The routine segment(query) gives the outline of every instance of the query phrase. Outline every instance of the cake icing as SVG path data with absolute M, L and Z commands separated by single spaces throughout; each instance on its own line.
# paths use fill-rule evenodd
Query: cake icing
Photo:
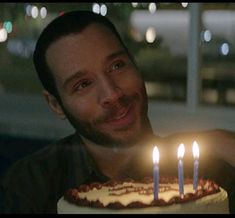
M 149 178 L 142 181 L 135 181 L 130 179 L 122 181 L 110 181 L 106 183 L 93 183 L 89 185 L 83 185 L 76 189 L 76 188 L 68 190 L 62 198 L 58 201 L 57 208 L 58 213 L 114 213 L 212 213 L 216 214 L 221 213 L 229 213 L 228 204 L 227 192 L 212 181 L 208 180 L 200 180 L 197 191 L 193 191 L 193 185 L 191 180 L 186 180 L 184 186 L 184 198 L 180 198 L 177 179 L 170 179 L 160 180 L 158 199 L 154 201 L 153 194 L 153 181 Z

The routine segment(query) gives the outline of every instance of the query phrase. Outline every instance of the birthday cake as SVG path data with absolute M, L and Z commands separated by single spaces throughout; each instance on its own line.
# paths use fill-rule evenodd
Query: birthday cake
M 60 198 L 57 204 L 57 210 L 58 214 L 71 214 L 94 213 L 134 213 L 141 214 L 139 213 L 180 214 L 191 214 L 195 213 L 204 214 L 214 214 L 229 213 L 227 192 L 213 181 L 206 179 L 199 179 L 197 191 L 193 190 L 192 179 L 185 179 L 184 184 L 184 197 L 179 197 L 179 187 L 177 179 L 169 178 L 160 178 L 157 198 L 154 199 L 153 190 L 153 180 L 150 178 L 146 178 L 141 181 L 135 181 L 132 179 L 128 179 L 120 181 L 111 181 L 104 183 L 92 183 L 88 185 L 82 185 L 78 188 L 72 188 L 67 191 L 64 196 Z

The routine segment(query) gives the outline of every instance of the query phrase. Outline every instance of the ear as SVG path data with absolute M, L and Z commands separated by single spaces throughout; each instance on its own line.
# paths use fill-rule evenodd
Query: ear
M 43 91 L 43 95 L 52 111 L 57 114 L 57 116 L 61 119 L 66 119 L 66 115 L 65 115 L 63 110 L 60 105 L 56 97 L 49 93 L 48 91 L 44 90 Z

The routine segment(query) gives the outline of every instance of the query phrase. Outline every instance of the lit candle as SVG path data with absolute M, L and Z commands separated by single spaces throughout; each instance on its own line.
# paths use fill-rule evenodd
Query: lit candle
M 196 192 L 197 189 L 198 181 L 198 175 L 199 159 L 199 147 L 196 141 L 194 141 L 193 144 L 193 148 L 194 164 L 194 168 L 193 183 L 193 188 Z
M 184 195 L 184 178 L 183 163 L 183 158 L 185 151 L 184 143 L 183 145 L 182 142 L 179 146 L 178 151 L 178 160 L 179 158 L 178 165 L 178 172 L 179 188 L 179 194 L 182 199 Z
M 154 146 L 153 153 L 153 175 L 154 191 L 154 200 L 157 200 L 158 198 L 158 194 L 159 178 L 159 151 L 157 147 L 158 146 Z

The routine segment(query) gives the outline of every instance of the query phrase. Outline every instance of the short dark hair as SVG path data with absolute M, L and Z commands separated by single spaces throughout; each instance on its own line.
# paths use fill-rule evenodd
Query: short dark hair
M 33 56 L 33 60 L 36 71 L 39 78 L 44 88 L 50 93 L 59 99 L 59 95 L 58 93 L 53 75 L 46 61 L 46 52 L 49 46 L 54 42 L 64 36 L 74 33 L 79 33 L 91 23 L 100 23 L 107 27 L 111 30 L 121 43 L 129 55 L 128 50 L 122 40 L 113 23 L 106 17 L 95 13 L 91 11 L 71 11 L 57 17 L 44 28 L 37 41 Z

